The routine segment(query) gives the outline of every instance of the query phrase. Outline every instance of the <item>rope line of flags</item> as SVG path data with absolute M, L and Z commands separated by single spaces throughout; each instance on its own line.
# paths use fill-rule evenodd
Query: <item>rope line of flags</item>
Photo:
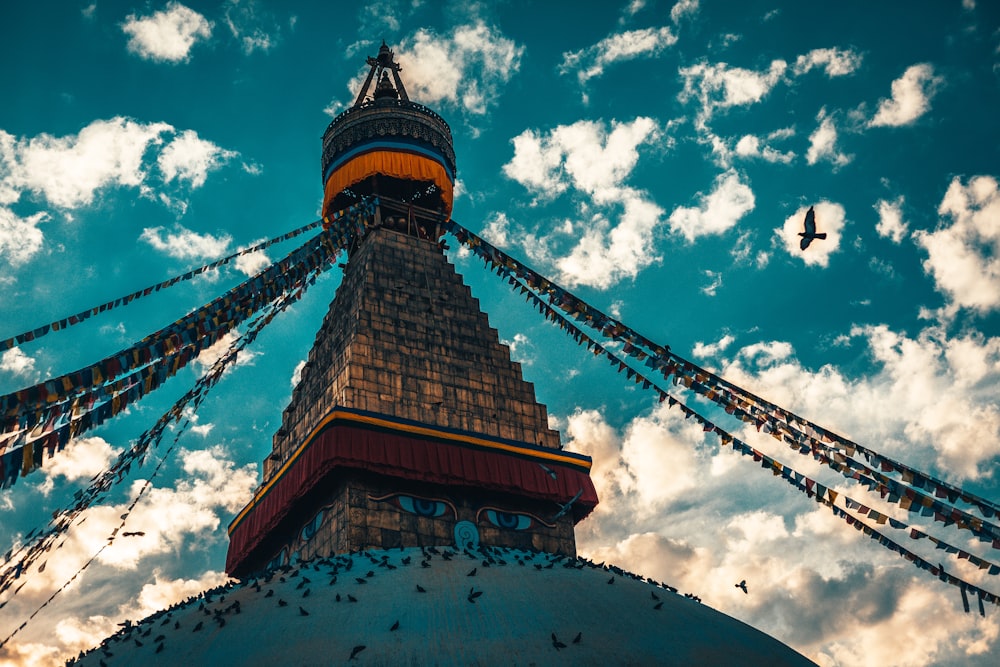
M 376 200 L 359 204 L 325 219 L 329 228 L 302 246 L 312 252 L 302 254 L 300 262 L 276 262 L 281 270 L 268 275 L 259 288 L 273 297 L 259 309 L 260 313 L 249 320 L 247 332 L 235 339 L 207 373 L 197 380 L 193 388 L 187 392 L 104 471 L 94 476 L 87 487 L 76 492 L 72 504 L 54 512 L 50 521 L 44 528 L 32 530 L 21 543 L 4 554 L 0 574 L 0 595 L 12 589 L 15 596 L 25 584 L 15 585 L 31 566 L 53 549 L 59 549 L 66 539 L 64 535 L 84 510 L 106 497 L 113 487 L 124 479 L 134 465 L 141 466 L 151 448 L 156 448 L 170 425 L 188 417 L 202 402 L 210 389 L 221 379 L 223 372 L 235 362 L 239 352 L 255 340 L 260 331 L 279 313 L 298 300 L 322 273 L 334 265 L 338 254 L 348 245 L 359 231 L 363 233 L 369 226 Z M 155 475 L 155 469 L 121 518 L 122 522 L 111 534 L 108 544 L 113 541 L 139 499 L 150 486 Z M 77 576 L 92 562 L 93 557 L 73 578 Z M 44 560 L 38 570 L 44 571 Z M 297 250 L 288 256 L 296 256 Z
M 343 246 L 344 237 L 325 232 L 314 237 L 279 261 L 210 302 L 126 349 L 84 368 L 0 397 L 0 488 L 12 486 L 18 478 L 41 466 L 47 452 L 50 457 L 63 450 L 70 440 L 102 424 L 156 389 L 254 313 L 293 287 L 318 266 L 329 266 L 330 254 Z M 371 204 L 357 204 L 347 211 L 344 220 L 371 213 Z
M 85 509 L 102 500 L 136 466 L 142 466 L 149 451 L 158 447 L 168 426 L 179 423 L 175 439 L 135 496 L 103 547 L 3 642 L 0 648 L 77 578 L 115 539 L 188 425 L 191 416 L 240 353 L 274 317 L 300 298 L 321 273 L 332 267 L 339 252 L 349 247 L 373 225 L 378 200 L 372 198 L 293 231 L 161 283 L 0 342 L 0 350 L 31 341 L 208 271 L 239 257 L 289 239 L 322 225 L 322 232 L 252 278 L 128 348 L 88 367 L 0 397 L 0 489 L 42 465 L 45 452 L 51 457 L 79 435 L 105 422 L 153 391 L 230 332 L 247 322 L 247 332 L 235 339 L 207 373 L 105 470 L 76 492 L 72 504 L 55 512 L 46 527 L 34 530 L 4 555 L 0 571 L 0 594 L 16 595 L 25 584 L 16 582 L 36 563 L 43 572 L 47 553 L 64 545 L 67 532 Z M 1000 515 L 1000 506 L 853 442 L 776 405 L 683 358 L 596 309 L 450 219 L 442 226 L 536 306 L 540 313 L 597 356 L 603 356 L 630 380 L 655 393 L 722 441 L 831 510 L 838 517 L 918 567 L 959 588 L 968 612 L 968 592 L 977 597 L 981 615 L 984 601 L 1000 605 L 1000 597 L 959 578 L 910 551 L 861 520 L 857 515 L 908 533 L 912 540 L 928 539 L 938 548 L 993 575 L 1000 574 L 1000 566 L 952 545 L 830 489 L 744 443 L 674 397 L 575 325 L 581 323 L 621 346 L 621 353 L 662 374 L 664 378 L 711 401 L 726 413 L 831 468 L 908 511 L 972 532 L 980 540 L 1000 550 L 1000 527 L 948 504 L 961 499 L 988 519 Z
M 667 401 L 670 406 L 679 405 L 687 418 L 694 417 L 706 432 L 713 432 L 743 455 L 752 457 L 797 488 L 830 507 L 833 512 L 889 549 L 963 591 L 973 591 L 982 600 L 1000 605 L 1000 598 L 944 571 L 943 566 L 935 566 L 908 550 L 834 504 L 838 493 L 747 445 L 667 393 L 612 352 L 588 336 L 562 313 L 568 313 L 578 322 L 586 323 L 607 337 L 624 343 L 623 352 L 646 363 L 651 369 L 664 369 L 649 352 L 636 349 L 636 343 L 670 357 L 674 367 L 664 376 L 711 400 L 742 421 L 752 424 L 760 431 L 766 424 L 749 410 L 709 395 L 712 391 L 694 365 L 669 352 L 668 346 L 651 345 L 624 325 L 614 321 L 453 222 L 448 220 L 447 229 L 527 299 L 545 317 L 597 356 L 604 356 L 631 380 L 657 392 L 661 402 Z M 807 447 L 798 441 L 788 442 L 793 450 L 808 455 L 873 491 L 878 490 L 882 498 L 944 524 L 966 529 L 994 548 L 1000 548 L 1000 528 L 896 481 L 813 437 Z M 882 525 L 888 521 L 892 527 L 908 530 L 913 539 L 929 538 L 939 548 L 968 560 L 991 575 L 1000 574 L 1000 566 L 953 546 L 845 496 L 844 504 Z M 945 485 L 934 489 L 939 497 L 976 499 L 960 489 L 951 494 Z M 909 481 L 933 478 L 922 473 L 918 475 L 903 475 Z M 779 429 L 772 428 L 768 431 L 779 440 L 784 440 Z M 884 457 L 865 449 L 871 454 L 868 460 L 883 461 Z M 901 469 L 895 466 L 882 464 L 883 469 Z
M 729 433 L 659 387 L 612 352 L 592 339 L 513 277 L 508 275 L 508 281 L 527 296 L 526 300 L 533 303 L 542 315 L 568 334 L 579 344 L 583 344 L 597 356 L 605 356 L 620 372 L 625 371 L 628 378 L 659 395 L 660 402 L 666 401 L 670 407 L 679 406 L 686 418 L 694 418 L 704 431 L 717 434 L 723 445 L 730 445 L 734 451 L 749 457 L 811 498 L 831 509 L 833 514 L 915 565 L 963 591 L 963 599 L 967 590 L 978 596 L 981 614 L 985 614 L 983 607 L 983 600 L 1000 606 L 1000 597 L 946 572 L 941 564 L 935 566 L 847 512 L 854 509 L 858 515 L 866 515 L 880 525 L 888 522 L 892 528 L 908 531 L 911 538 L 916 540 L 928 538 L 940 549 L 970 562 L 991 575 L 1000 574 L 1000 565 L 987 561 L 873 509 L 810 478 L 750 446 Z M 838 497 L 842 497 L 845 509 L 834 504 Z
M 240 257 L 254 253 L 291 239 L 320 226 L 323 220 L 317 220 L 295 230 L 244 249 L 208 264 L 171 278 L 112 300 L 31 330 L 0 340 L 0 352 L 38 339 L 52 332 L 59 331 L 80 323 L 94 316 L 129 304 L 136 300 L 218 268 Z
M 248 331 L 232 342 L 226 352 L 213 365 L 206 374 L 197 380 L 193 388 L 177 401 L 172 408 L 162 415 L 157 424 L 165 427 L 171 423 L 180 422 L 171 443 L 163 453 L 158 463 L 146 479 L 124 512 L 119 516 L 120 521 L 103 544 L 64 584 L 55 591 L 0 643 L 0 649 L 78 578 L 113 543 L 125 526 L 133 510 L 152 485 L 154 479 L 175 450 L 178 443 L 191 423 L 190 415 L 195 413 L 210 391 L 219 381 L 227 369 L 237 362 L 239 353 L 252 343 L 263 328 L 280 312 L 299 299 L 313 280 L 309 280 L 283 295 L 267 308 L 267 312 L 256 318 L 248 326 Z M 155 428 L 148 432 L 151 438 L 149 443 L 156 447 L 162 437 L 165 428 Z M 31 564 L 30 553 L 18 563 L 18 573 Z M 45 562 L 38 567 L 38 573 L 45 570 Z M 10 584 L 5 582 L 0 585 L 0 590 Z M 20 585 L 14 592 L 15 595 L 24 584 Z M 61 547 L 65 538 L 55 548 Z
M 779 440 L 800 448 L 825 448 L 828 443 L 840 449 L 839 454 L 856 464 L 855 455 L 861 454 L 871 466 L 878 466 L 882 472 L 899 473 L 904 483 L 916 492 L 922 489 L 953 502 L 959 499 L 975 508 L 986 518 L 1000 516 L 1000 505 L 862 446 L 769 402 L 672 352 L 668 346 L 654 343 L 621 322 L 608 316 L 503 252 L 452 220 L 448 220 L 444 227 L 470 250 L 502 276 L 517 276 L 534 292 L 578 322 L 623 345 L 622 352 L 676 383 L 684 383 L 686 387 L 706 398 L 736 417 Z M 880 473 L 879 482 L 887 487 L 889 478 Z M 941 504 L 937 509 L 951 511 Z

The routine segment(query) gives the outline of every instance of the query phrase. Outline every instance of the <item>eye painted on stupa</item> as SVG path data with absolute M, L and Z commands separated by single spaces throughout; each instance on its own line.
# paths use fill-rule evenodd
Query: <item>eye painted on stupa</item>
M 453 518 L 457 516 L 457 512 L 452 502 L 442 499 L 421 497 L 402 494 L 393 494 L 380 497 L 368 496 L 373 501 L 389 503 L 408 513 L 427 518 L 437 518 L 450 513 Z
M 310 522 L 304 526 L 301 532 L 301 540 L 310 540 L 317 532 L 322 523 L 325 512 L 324 510 L 320 510 Z
M 477 522 L 482 520 L 485 515 L 486 521 L 499 528 L 507 530 L 522 531 L 540 525 L 551 528 L 555 525 L 540 519 L 532 514 L 508 511 L 493 507 L 482 507 L 477 514 Z

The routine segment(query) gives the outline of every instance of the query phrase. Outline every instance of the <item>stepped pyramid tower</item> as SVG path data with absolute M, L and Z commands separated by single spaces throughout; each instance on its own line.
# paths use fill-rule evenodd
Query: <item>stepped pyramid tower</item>
M 350 251 L 342 283 L 318 333 L 264 465 L 262 487 L 230 527 L 231 541 L 227 572 L 243 575 L 294 560 L 374 548 L 489 545 L 532 549 L 575 556 L 573 525 L 593 508 L 598 500 L 589 476 L 590 459 L 561 450 L 559 434 L 548 426 L 546 411 L 470 291 L 444 255 L 440 224 L 451 211 L 455 165 L 450 127 L 435 112 L 409 100 L 392 52 L 383 42 L 354 105 L 332 121 L 323 137 L 324 216 L 367 197 L 379 197 L 373 228 Z
M 455 165 L 450 128 L 435 112 L 408 100 L 392 51 L 383 43 L 354 105 L 332 121 L 323 138 L 324 216 L 366 198 L 379 198 L 367 233 L 351 246 L 342 282 L 322 324 L 264 464 L 262 485 L 231 524 L 226 570 L 237 580 L 132 623 L 74 662 L 80 665 L 332 665 L 812 665 L 788 646 L 670 586 L 576 556 L 574 526 L 598 504 L 587 457 L 564 450 L 532 388 L 443 252 L 439 226 L 451 213 Z

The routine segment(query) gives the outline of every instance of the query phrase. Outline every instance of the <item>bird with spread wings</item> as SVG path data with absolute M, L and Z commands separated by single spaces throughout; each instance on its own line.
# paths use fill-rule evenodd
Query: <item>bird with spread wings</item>
M 814 239 L 826 239 L 827 233 L 816 233 L 817 228 L 814 209 L 811 205 L 804 220 L 804 231 L 797 234 L 802 237 L 800 244 L 801 250 L 806 250 Z

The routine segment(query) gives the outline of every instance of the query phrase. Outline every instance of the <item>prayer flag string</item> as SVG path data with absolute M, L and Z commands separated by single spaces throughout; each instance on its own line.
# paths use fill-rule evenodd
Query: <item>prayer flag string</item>
M 9 349 L 15 346 L 34 341 L 54 331 L 60 331 L 86 320 L 95 315 L 106 312 L 131 303 L 136 300 L 148 296 L 153 293 L 191 279 L 198 275 L 218 268 L 239 257 L 263 250 L 271 246 L 288 240 L 320 226 L 323 220 L 318 220 L 290 232 L 244 249 L 208 264 L 174 277 L 85 310 L 77 314 L 56 320 L 50 323 L 8 338 L 0 340 L 0 351 Z
M 625 371 L 628 378 L 647 389 L 651 388 L 658 393 L 661 402 L 667 401 L 669 407 L 679 406 L 686 418 L 694 418 L 704 431 L 717 434 L 723 445 L 730 445 L 732 449 L 761 463 L 762 468 L 767 469 L 818 502 L 830 508 L 833 513 L 887 548 L 913 563 L 916 567 L 929 571 L 940 579 L 965 591 L 973 591 L 983 600 L 1000 605 L 1000 597 L 947 573 L 940 564 L 936 566 L 903 547 L 834 504 L 841 494 L 811 479 L 743 442 L 669 394 L 632 368 L 616 355 L 592 339 L 513 277 L 506 273 L 509 282 L 535 304 L 544 317 L 569 334 L 579 344 L 584 344 L 597 356 L 606 356 L 619 372 Z M 938 548 L 967 560 L 992 575 L 1000 574 L 1000 566 L 946 543 L 904 523 L 873 510 L 844 495 L 843 500 L 847 507 L 860 509 L 879 524 L 889 523 L 891 527 L 908 531 L 912 539 L 929 538 Z
M 151 446 L 156 447 L 169 424 L 182 420 L 188 411 L 197 409 L 208 390 L 218 382 L 224 371 L 236 358 L 237 354 L 254 340 L 262 329 L 280 312 L 299 299 L 309 286 L 314 284 L 318 275 L 333 265 L 336 255 L 352 241 L 357 233 L 362 233 L 370 227 L 370 217 L 378 200 L 360 204 L 349 216 L 339 214 L 326 218 L 320 246 L 329 253 L 311 265 L 308 272 L 272 300 L 266 311 L 251 322 L 248 331 L 231 344 L 228 352 L 183 396 L 170 409 L 106 470 L 92 478 L 90 486 L 76 492 L 73 504 L 54 513 L 46 528 L 32 530 L 19 546 L 8 551 L 3 557 L 4 565 L 0 573 L 0 594 L 9 590 L 31 565 L 54 547 L 58 550 L 65 538 L 56 545 L 56 540 L 66 532 L 83 511 L 105 497 L 110 490 L 128 474 L 133 464 L 142 465 Z M 112 534 L 108 541 L 113 540 L 155 475 L 155 470 L 122 517 L 123 522 Z M 77 576 L 92 562 L 93 557 L 73 578 Z M 23 583 L 12 592 L 16 595 Z M 55 593 L 43 606 L 55 598 Z M 11 636 L 25 626 L 26 621 Z
M 33 619 L 88 568 L 115 540 L 126 524 L 131 513 L 141 499 L 152 486 L 152 482 L 175 449 L 177 444 L 191 422 L 190 413 L 196 411 L 226 370 L 237 360 L 239 353 L 247 347 L 273 318 L 277 314 L 299 299 L 308 285 L 304 284 L 285 294 L 270 306 L 269 312 L 250 323 L 248 330 L 230 345 L 226 353 L 215 362 L 210 370 L 196 382 L 193 390 L 180 399 L 161 419 L 166 424 L 175 421 L 181 421 L 172 442 L 121 516 L 119 525 L 114 528 L 105 542 L 61 587 L 57 589 L 18 627 L 0 642 L 0 649 Z M 25 558 L 19 564 L 19 573 L 32 564 L 33 559 Z M 151 443 L 155 446 L 163 434 L 163 428 L 154 431 L 156 442 Z M 182 421 L 180 415 L 187 415 Z
M 916 496 L 918 489 L 929 489 L 939 498 L 947 498 L 952 502 L 959 499 L 975 507 L 987 518 L 1000 514 L 1000 508 L 997 504 L 870 450 L 764 400 L 745 390 L 671 352 L 669 346 L 656 344 L 619 321 L 608 316 L 501 251 L 452 220 L 447 220 L 444 227 L 489 266 L 505 275 L 517 275 L 528 287 L 577 321 L 622 344 L 624 353 L 679 383 L 714 402 L 727 412 L 793 446 L 810 450 L 827 442 L 835 443 L 844 450 L 838 454 L 846 458 L 860 452 L 872 465 L 877 465 L 884 472 L 899 472 L 907 486 L 897 484 L 900 489 L 912 490 L 911 502 Z M 882 484 L 888 487 L 888 477 L 881 475 Z
M 299 283 L 316 266 L 329 264 L 329 254 L 344 246 L 349 236 L 329 230 L 315 237 L 257 275 L 169 326 L 147 337 L 132 347 L 85 368 L 0 398 L 0 488 L 11 486 L 22 476 L 41 466 L 46 450 L 50 458 L 56 451 L 61 451 L 72 438 L 100 425 L 152 391 L 195 359 L 201 351 L 213 344 L 259 309 Z M 337 215 L 342 221 L 371 215 L 374 204 L 365 202 Z

